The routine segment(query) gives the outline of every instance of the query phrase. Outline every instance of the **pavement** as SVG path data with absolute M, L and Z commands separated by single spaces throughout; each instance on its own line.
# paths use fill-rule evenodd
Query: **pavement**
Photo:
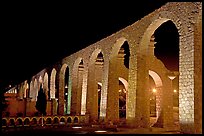
M 12 128 L 6 129 L 4 130 L 2 135 L 9 136 L 19 135 L 24 136 L 45 136 L 50 134 L 53 135 L 58 135 L 60 136 L 70 134 L 183 134 L 178 131 L 165 131 L 164 129 L 158 128 L 134 128 L 116 127 L 110 127 L 92 126 L 72 126 L 74 127 L 68 126 L 39 126 L 37 127 L 30 127 Z

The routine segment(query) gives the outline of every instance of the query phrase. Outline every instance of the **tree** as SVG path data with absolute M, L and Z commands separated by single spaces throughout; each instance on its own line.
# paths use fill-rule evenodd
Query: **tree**
M 35 106 L 39 113 L 40 112 L 42 115 L 42 127 L 43 125 L 43 115 L 46 115 L 46 107 L 47 103 L 46 99 L 46 95 L 42 87 L 42 85 L 41 85 L 39 90 L 38 93 L 36 104 L 36 106 Z

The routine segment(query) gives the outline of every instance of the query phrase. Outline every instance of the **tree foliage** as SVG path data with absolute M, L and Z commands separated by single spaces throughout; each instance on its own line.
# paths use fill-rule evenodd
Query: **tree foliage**
M 35 108 L 36 106 L 36 108 L 41 114 L 46 115 L 46 107 L 47 103 L 46 99 L 46 95 L 42 87 L 42 85 L 41 85 L 39 90 L 38 93 L 36 104 Z

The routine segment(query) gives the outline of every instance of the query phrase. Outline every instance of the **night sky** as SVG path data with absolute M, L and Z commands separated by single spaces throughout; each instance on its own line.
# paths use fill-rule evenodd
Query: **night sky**
M 3 41 L 0 47 L 0 85 L 4 87 L 10 84 L 14 84 L 19 83 L 29 78 L 44 68 L 53 64 L 63 58 L 106 37 L 135 22 L 165 4 L 166 0 L 156 1 L 146 1 L 142 2 L 126 1 L 116 1 L 113 3 L 98 1 L 92 4 L 82 1 L 74 3 L 26 3 L 22 4 L 18 3 L 12 3 L 6 4 L 3 13 L 5 19 L 3 19 L 3 35 L 1 38 Z

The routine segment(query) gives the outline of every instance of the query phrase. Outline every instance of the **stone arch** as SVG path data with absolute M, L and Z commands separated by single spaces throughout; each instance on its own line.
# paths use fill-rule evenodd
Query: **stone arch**
M 32 117 L 31 120 L 31 126 L 36 126 L 38 121 L 37 122 L 37 118 L 36 117 Z
M 34 97 L 34 82 L 33 79 L 30 83 L 30 92 L 29 90 L 30 94 L 29 92 L 29 98 L 31 98 L 31 101 Z
M 119 87 L 119 83 L 118 78 L 121 76 L 127 76 L 128 74 L 128 69 L 122 67 L 124 66 L 119 63 L 120 61 L 124 61 L 124 56 L 122 55 L 125 55 L 122 49 L 123 45 L 127 44 L 129 50 L 129 44 L 126 38 L 122 37 L 120 38 L 118 38 L 114 44 L 111 51 L 110 52 L 109 61 L 105 62 L 104 65 L 106 65 L 106 69 L 104 71 L 104 77 L 102 89 L 102 102 L 101 109 L 100 109 L 102 112 L 105 111 L 104 113 L 101 113 L 101 116 L 105 116 L 106 117 L 106 121 L 112 120 L 114 122 L 118 122 L 119 120 L 119 106 L 118 108 L 119 102 L 119 92 L 118 94 Z M 126 73 L 126 72 L 120 72 L 123 71 L 127 69 L 127 74 L 125 75 L 122 75 Z M 108 106 L 107 104 L 108 102 Z
M 103 73 L 104 69 L 104 53 L 101 49 L 97 48 L 92 53 L 89 60 L 88 67 L 88 75 L 87 82 L 88 86 L 87 87 L 87 91 L 86 110 L 87 114 L 90 114 L 90 121 L 98 120 L 98 90 L 97 92 L 98 85 L 98 81 L 96 80 L 102 80 L 102 76 L 104 76 L 100 73 Z M 96 74 L 96 71 L 100 71 L 102 72 L 97 72 Z
M 7 123 L 8 125 L 7 120 L 6 118 L 2 118 L 2 127 L 7 127 Z
M 67 123 L 72 123 L 72 118 L 69 116 L 67 119 Z
M 195 116 L 194 109 L 194 90 L 195 82 L 194 78 L 195 66 L 193 62 L 195 61 L 194 57 L 195 43 L 192 39 L 194 39 L 194 30 L 195 28 L 193 24 L 196 22 L 194 18 L 198 16 L 199 10 L 201 11 L 196 4 L 192 3 L 181 3 L 183 4 L 181 8 L 176 7 L 174 11 L 175 12 L 170 12 L 164 11 L 159 13 L 159 18 L 155 19 L 148 27 L 145 32 L 140 43 L 140 48 L 141 52 L 145 57 L 145 50 L 146 50 L 150 40 L 149 40 L 154 31 L 162 24 L 167 21 L 170 20 L 174 23 L 178 30 L 179 36 L 179 50 L 180 48 L 179 57 L 179 74 L 180 72 L 179 79 L 179 121 L 181 129 L 187 131 L 194 131 L 194 120 Z M 188 12 L 182 12 L 180 15 L 176 14 L 178 10 L 183 10 L 186 5 L 190 8 L 185 9 Z M 186 81 L 186 77 L 188 77 L 189 84 L 187 85 Z M 188 107 L 186 104 L 183 103 L 188 103 Z M 185 96 L 188 94 L 189 97 Z M 144 56 L 143 59 L 145 59 Z M 169 6 L 171 5 L 170 3 Z
M 153 79 L 155 82 L 156 87 L 160 87 L 163 86 L 161 78 L 157 73 L 151 70 L 149 70 L 149 74 Z
M 38 79 L 38 89 L 40 89 L 40 85 L 43 83 L 43 79 L 41 75 L 40 75 Z
M 59 117 L 54 117 L 53 119 L 53 123 L 51 124 L 55 125 L 59 125 Z
M 50 82 L 50 99 L 55 99 L 56 83 L 56 74 L 57 72 L 55 68 L 53 68 L 51 73 Z
M 29 94 L 29 85 L 27 81 L 28 80 L 25 80 L 23 86 L 23 96 L 24 98 L 28 98 Z
M 119 77 L 119 82 L 120 80 L 123 84 L 127 92 L 128 92 L 128 85 L 129 85 L 126 79 L 122 78 L 123 77 Z
M 15 119 L 14 118 L 10 118 L 9 121 L 9 125 L 10 127 L 14 127 L 15 125 Z
M 80 115 L 81 113 L 81 107 L 82 95 L 81 97 L 82 93 L 82 87 L 83 79 L 84 65 L 83 58 L 80 57 L 76 59 L 73 66 L 71 75 L 72 77 L 72 93 L 71 98 L 72 96 L 71 103 L 71 114 L 76 115 Z
M 59 97 L 58 101 L 59 103 L 58 112 L 60 115 L 64 115 L 65 114 L 64 111 L 64 96 L 65 82 L 65 72 L 68 66 L 66 63 L 64 64 L 63 64 L 60 70 L 59 75 L 59 90 L 58 94 L 59 92 Z M 69 101 L 68 102 L 69 104 Z
M 157 92 L 156 93 L 156 119 L 158 120 L 159 117 L 161 113 L 161 107 L 162 109 L 161 104 L 162 94 L 161 96 L 162 92 L 162 89 L 163 85 L 162 80 L 160 76 L 161 75 L 157 75 L 159 74 L 154 71 L 150 70 L 149 69 L 149 74 L 152 78 L 154 81 Z
M 19 117 L 15 120 L 15 125 L 18 126 L 23 126 L 23 119 Z
M 34 98 L 32 98 L 35 102 L 37 100 L 38 90 L 38 83 L 36 77 L 34 80 L 34 88 L 33 86 L 34 92 Z
M 113 46 L 112 51 L 111 49 L 110 59 L 113 58 L 113 57 L 118 55 L 120 49 L 125 41 L 127 41 L 127 39 L 123 37 L 119 38 L 118 38 Z
M 48 99 L 48 90 L 49 92 L 48 83 L 48 75 L 47 71 L 44 75 L 43 80 L 43 91 L 44 89 L 46 96 L 47 101 Z
M 30 118 L 26 117 L 27 118 L 24 118 L 23 122 L 24 126 L 29 126 L 30 124 Z
M 47 117 L 49 118 L 46 118 L 46 123 L 45 121 L 46 125 L 51 125 L 52 124 L 52 120 L 51 117 Z
M 127 98 L 128 86 L 128 81 L 122 77 L 119 77 L 119 83 L 120 81 L 119 86 L 119 93 L 118 91 L 119 95 L 119 118 L 126 118 L 126 102 Z M 122 83 L 125 89 L 126 90 L 122 89 L 121 88 L 120 83 Z

